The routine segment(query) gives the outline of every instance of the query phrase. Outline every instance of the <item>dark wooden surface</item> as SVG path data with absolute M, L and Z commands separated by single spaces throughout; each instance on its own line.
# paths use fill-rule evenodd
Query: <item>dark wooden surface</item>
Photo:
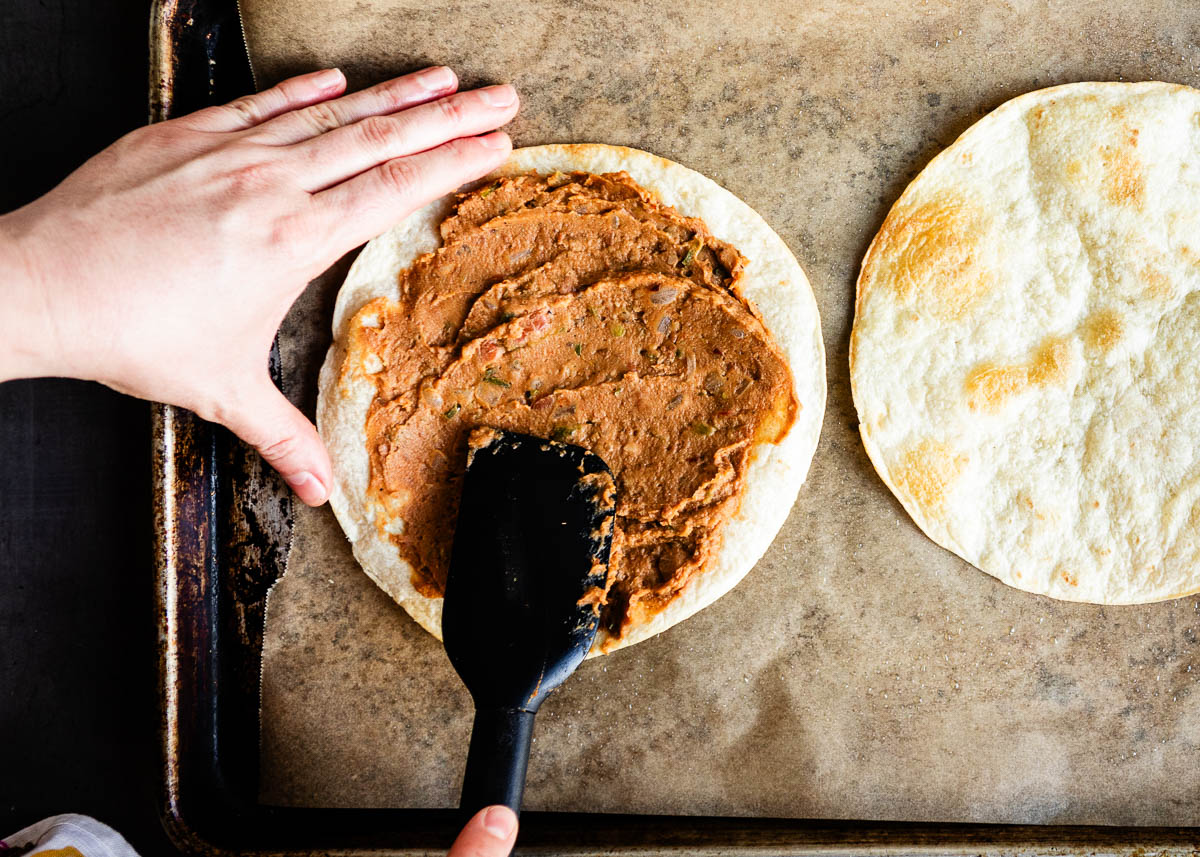
M 0 766 L 0 838 L 46 815 L 71 811 L 91 814 L 121 830 L 144 856 L 173 853 L 157 820 L 155 645 L 152 589 L 148 406 L 93 384 L 59 379 L 0 383 Z M 0 4 L 0 212 L 13 209 L 43 193 L 98 149 L 146 120 L 148 3 L 135 0 L 3 0 Z

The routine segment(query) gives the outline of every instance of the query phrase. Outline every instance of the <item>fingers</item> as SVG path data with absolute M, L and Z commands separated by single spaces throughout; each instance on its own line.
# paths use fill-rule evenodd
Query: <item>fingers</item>
M 506 806 L 492 806 L 484 809 L 473 816 L 456 839 L 449 852 L 448 857 L 508 857 L 516 838 L 517 826 L 517 818 L 514 812 Z
M 323 189 L 389 160 L 427 150 L 453 139 L 489 132 L 510 121 L 518 110 L 518 94 L 510 85 L 500 85 L 456 94 L 390 115 L 374 115 L 293 146 L 290 155 L 300 175 L 301 186 L 310 191 Z
M 320 219 L 329 224 L 337 253 L 342 253 L 383 232 L 421 206 L 456 189 L 461 185 L 485 175 L 501 165 L 511 152 L 511 142 L 506 133 L 497 131 L 480 137 L 460 138 L 421 153 L 388 161 L 351 179 L 313 196 Z
M 334 68 L 290 78 L 264 91 L 237 99 L 227 104 L 207 108 L 188 115 L 178 120 L 199 130 L 217 132 L 233 132 L 253 127 L 275 117 L 339 95 L 345 90 L 346 80 L 341 71 Z
M 456 90 L 459 81 L 453 71 L 445 67 L 434 67 L 385 82 L 331 101 L 324 101 L 279 117 L 264 125 L 261 130 L 268 142 L 274 145 L 288 145 L 303 141 L 340 127 L 354 123 L 370 116 L 391 114 L 448 95 Z
M 239 405 L 236 412 L 222 416 L 222 422 L 243 440 L 255 447 L 266 461 L 279 472 L 301 500 L 310 505 L 319 505 L 327 500 L 332 480 L 332 469 L 327 451 L 314 426 L 268 379 L 264 378 Z

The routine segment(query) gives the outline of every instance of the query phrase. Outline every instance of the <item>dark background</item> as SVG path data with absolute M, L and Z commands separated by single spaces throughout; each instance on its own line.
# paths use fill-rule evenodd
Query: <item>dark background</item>
M 90 814 L 118 828 L 144 856 L 173 852 L 157 819 L 157 716 L 151 539 L 149 406 L 90 383 L 60 379 L 0 383 L 0 838 L 46 816 L 68 811 Z M 146 120 L 149 3 L 135 0 L 0 0 L 0 213 L 12 210 L 44 193 L 97 150 Z

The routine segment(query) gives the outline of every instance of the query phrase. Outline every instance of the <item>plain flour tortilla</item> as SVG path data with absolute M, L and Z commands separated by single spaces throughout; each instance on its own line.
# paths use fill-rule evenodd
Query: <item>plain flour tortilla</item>
M 1163 83 L 1080 83 L 1036 91 L 1007 102 L 972 127 L 922 171 L 895 204 L 862 263 L 850 352 L 853 389 L 864 445 L 883 479 L 928 537 L 1009 585 L 1060 599 L 1115 604 L 1161 600 L 1200 591 L 1200 91 Z
M 747 259 L 742 285 L 744 296 L 755 305 L 789 361 L 799 408 L 792 428 L 778 444 L 759 444 L 749 467 L 740 511 L 725 525 L 722 544 L 713 564 L 664 609 L 647 622 L 628 628 L 610 651 L 656 635 L 712 603 L 738 583 L 763 554 L 782 525 L 805 478 L 819 435 L 826 395 L 824 353 L 817 306 L 806 276 L 782 240 L 751 208 L 712 181 L 683 166 L 639 150 L 597 144 L 537 146 L 516 150 L 507 164 L 486 182 L 500 175 L 581 171 L 595 173 L 623 171 L 685 216 L 701 218 L 715 237 L 733 244 Z M 397 298 L 397 276 L 419 256 L 440 246 L 438 226 L 453 205 L 452 195 L 430 204 L 366 246 L 351 269 L 337 299 L 333 322 L 334 341 L 319 376 L 318 426 L 333 459 L 335 484 L 330 503 L 367 574 L 423 627 L 440 639 L 442 599 L 421 596 L 412 585 L 410 568 L 379 528 L 398 533 L 403 521 L 387 519 L 385 510 L 367 496 L 369 469 L 364 424 L 376 385 L 359 366 L 343 374 L 349 321 L 363 304 L 382 295 Z M 592 653 L 596 654 L 603 642 L 599 636 Z

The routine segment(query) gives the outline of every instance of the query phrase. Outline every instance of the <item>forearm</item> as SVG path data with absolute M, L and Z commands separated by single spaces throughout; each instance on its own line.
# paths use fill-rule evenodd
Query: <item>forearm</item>
M 64 374 L 64 370 L 56 356 L 60 351 L 53 310 L 49 305 L 49 292 L 33 261 L 29 248 L 29 237 L 20 229 L 19 212 L 0 217 L 0 382 L 12 379 Z

